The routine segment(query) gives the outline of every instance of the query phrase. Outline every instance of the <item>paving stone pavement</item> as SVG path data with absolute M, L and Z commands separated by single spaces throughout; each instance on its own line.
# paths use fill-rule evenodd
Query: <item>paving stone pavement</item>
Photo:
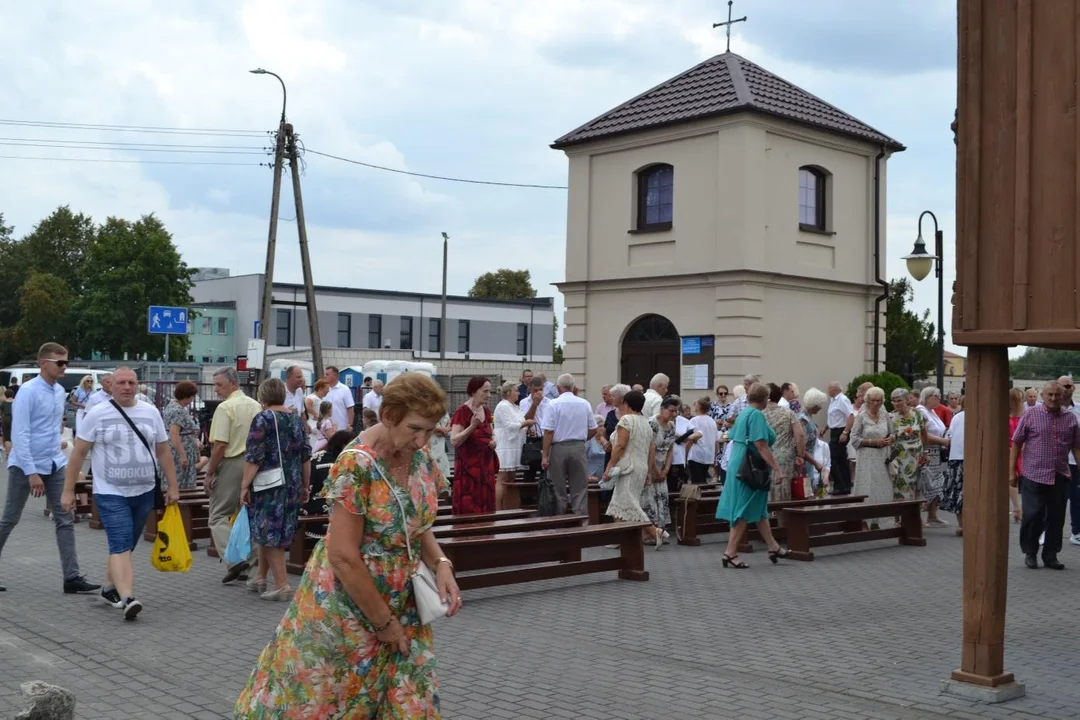
M 1075 620 L 1080 582 L 1080 548 L 1065 544 L 1066 572 L 1026 570 L 1014 541 L 1010 579 L 1006 666 L 1027 684 L 1028 697 L 995 707 L 940 694 L 941 681 L 959 664 L 961 541 L 948 530 L 933 529 L 926 548 L 906 548 L 887 542 L 823 550 L 813 563 L 784 562 L 772 567 L 761 550 L 745 557 L 753 568 L 743 571 L 720 569 L 721 536 L 707 536 L 701 548 L 668 547 L 646 555 L 649 582 L 618 581 L 607 574 L 468 592 L 462 615 L 437 627 L 436 640 L 444 717 L 456 719 L 525 718 L 650 719 L 654 718 L 908 720 L 919 718 L 1075 718 L 1080 716 L 1080 631 Z M 189 574 L 161 574 L 150 568 L 146 545 L 138 548 L 136 586 L 146 611 L 132 624 L 92 597 L 63 595 L 52 522 L 42 516 L 43 500 L 32 500 L 0 559 L 0 583 L 9 587 L 0 597 L 0 718 L 12 717 L 19 710 L 18 685 L 33 678 L 57 683 L 76 693 L 78 718 L 225 718 L 285 607 L 261 601 L 241 588 L 220 585 L 221 566 L 199 551 Z M 76 527 L 82 569 L 92 580 L 103 579 L 106 537 L 83 522 Z M 6 491 L 6 475 L 0 470 L 0 497 Z

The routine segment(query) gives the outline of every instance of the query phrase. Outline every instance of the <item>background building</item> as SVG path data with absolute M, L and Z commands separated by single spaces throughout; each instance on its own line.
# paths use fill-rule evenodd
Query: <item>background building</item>
M 236 336 L 236 303 L 231 301 L 225 302 L 205 302 L 192 304 L 190 313 L 191 319 L 188 325 L 188 332 L 190 343 L 188 360 L 191 362 L 221 364 L 233 364 L 239 351 Z M 240 354 L 246 353 L 246 339 L 241 346 Z
M 885 163 L 890 154 L 904 149 L 899 142 L 734 53 L 726 53 L 707 60 L 572 131 L 552 144 L 570 159 L 565 282 L 558 284 L 566 303 L 564 365 L 597 400 L 601 384 L 617 381 L 645 383 L 658 370 L 671 376 L 673 392 L 702 394 L 722 381 L 730 386 L 750 371 L 776 381 L 795 381 L 805 388 L 871 371 L 875 354 L 883 367 L 883 273 L 885 265 Z
M 438 360 L 444 342 L 446 359 L 456 359 L 548 363 L 552 362 L 554 309 L 553 298 L 504 301 L 448 295 L 446 329 L 441 327 L 441 295 L 338 287 L 315 286 L 321 343 L 328 357 L 355 357 L 356 362 L 400 357 L 403 352 L 415 359 Z M 192 354 L 199 361 L 212 346 L 215 363 L 219 355 L 232 359 L 246 353 L 248 339 L 255 337 L 264 280 L 263 274 L 226 277 L 198 277 L 191 292 L 194 302 L 193 308 L 202 314 L 193 321 L 192 338 L 201 342 Z M 295 355 L 311 348 L 303 285 L 275 282 L 267 349 L 268 355 Z M 217 329 L 232 342 L 228 352 L 219 351 Z M 209 334 L 202 321 L 209 319 Z

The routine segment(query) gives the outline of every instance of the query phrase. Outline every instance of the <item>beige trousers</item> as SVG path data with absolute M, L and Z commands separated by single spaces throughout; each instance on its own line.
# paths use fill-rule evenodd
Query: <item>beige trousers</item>
M 234 512 L 239 508 L 244 466 L 244 456 L 224 459 L 218 469 L 213 487 L 209 492 L 209 525 L 214 544 L 220 556 L 223 557 L 227 546 L 231 530 L 230 520 Z M 255 555 L 253 546 L 252 561 Z

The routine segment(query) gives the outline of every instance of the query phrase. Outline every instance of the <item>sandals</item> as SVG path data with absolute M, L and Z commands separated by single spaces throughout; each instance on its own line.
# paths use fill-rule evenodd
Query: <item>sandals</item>
M 739 559 L 739 555 L 730 556 L 725 553 L 722 557 L 722 564 L 724 568 L 732 567 L 736 569 L 745 569 L 749 568 L 749 565 Z
M 787 558 L 789 555 L 789 550 L 786 548 L 778 547 L 777 550 L 768 552 L 768 558 L 772 564 L 777 564 L 779 558 Z

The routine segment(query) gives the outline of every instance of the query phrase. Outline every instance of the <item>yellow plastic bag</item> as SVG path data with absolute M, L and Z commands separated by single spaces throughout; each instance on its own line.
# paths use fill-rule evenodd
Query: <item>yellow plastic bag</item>
M 151 558 L 153 567 L 162 572 L 187 572 L 192 564 L 192 557 L 178 506 L 173 504 L 166 507 L 163 517 L 159 521 L 157 527 L 157 534 Z

